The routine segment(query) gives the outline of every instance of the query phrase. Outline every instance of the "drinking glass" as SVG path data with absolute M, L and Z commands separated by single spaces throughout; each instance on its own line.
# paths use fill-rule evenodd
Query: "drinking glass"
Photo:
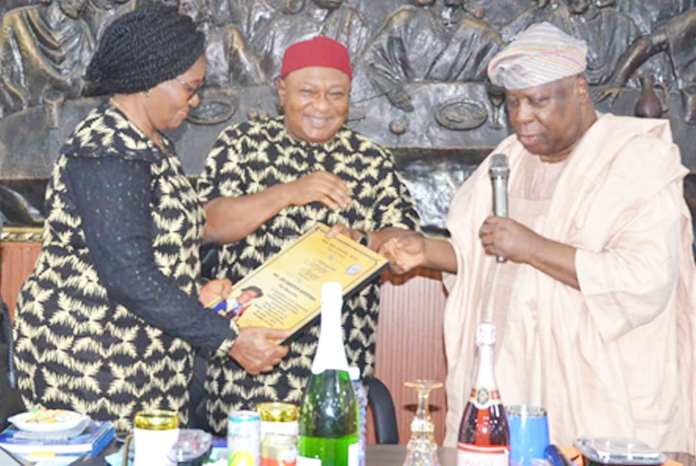
M 491 121 L 489 127 L 494 130 L 498 130 L 503 129 L 503 125 L 500 122 L 500 109 L 505 99 L 505 89 L 501 86 L 497 86 L 487 81 L 486 86 L 486 92 L 493 108 L 493 113 L 491 117 Z
M 418 379 L 406 382 L 405 386 L 416 389 L 418 396 L 418 403 L 416 413 L 411 425 L 411 437 L 407 445 L 407 453 L 404 461 L 403 466 L 439 466 L 439 462 L 437 454 L 437 446 L 434 435 L 434 426 L 430 419 L 428 400 L 429 396 L 431 390 L 440 388 L 444 385 L 438 381 Z
M 505 407 L 510 435 L 510 466 L 542 466 L 546 463 L 545 450 L 549 443 L 549 430 L 546 412 L 543 408 L 523 405 Z

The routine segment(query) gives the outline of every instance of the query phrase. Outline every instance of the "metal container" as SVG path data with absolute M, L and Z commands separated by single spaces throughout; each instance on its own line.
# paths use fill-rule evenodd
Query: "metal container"
M 254 411 L 235 411 L 230 414 L 228 418 L 228 431 L 227 435 L 228 455 L 228 466 L 247 466 L 249 465 L 260 466 L 261 440 L 261 422 L 259 414 Z
M 299 408 L 293 404 L 273 402 L 261 403 L 256 406 L 256 410 L 259 414 L 261 419 L 261 438 L 264 439 L 267 434 L 274 434 L 287 435 L 296 437 L 299 433 L 298 421 L 299 413 Z
M 298 457 L 297 440 L 297 436 L 292 436 L 277 434 L 267 434 L 262 442 L 261 457 L 261 466 L 296 466 Z

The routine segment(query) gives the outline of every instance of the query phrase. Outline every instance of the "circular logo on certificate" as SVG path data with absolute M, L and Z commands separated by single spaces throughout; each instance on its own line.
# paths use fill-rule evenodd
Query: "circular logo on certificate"
M 350 275 L 354 275 L 359 272 L 360 268 L 361 267 L 357 264 L 354 264 L 347 269 L 347 274 Z

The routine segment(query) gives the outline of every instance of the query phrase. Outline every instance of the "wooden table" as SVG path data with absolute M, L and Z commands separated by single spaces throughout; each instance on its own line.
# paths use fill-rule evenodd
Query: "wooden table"
M 366 448 L 366 460 L 367 466 L 401 466 L 405 457 L 406 448 L 402 445 L 384 445 L 368 444 Z M 452 447 L 443 447 L 439 449 L 439 458 L 440 466 L 456 466 L 456 449 Z M 670 458 L 680 462 L 685 466 L 695 466 L 694 456 L 686 453 L 664 453 Z

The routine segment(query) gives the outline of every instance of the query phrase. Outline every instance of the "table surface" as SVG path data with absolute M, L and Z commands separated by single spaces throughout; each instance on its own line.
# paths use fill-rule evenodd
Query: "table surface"
M 390 445 L 368 444 L 366 447 L 366 462 L 367 466 L 402 466 L 406 451 L 405 445 Z M 440 447 L 438 450 L 439 466 L 456 466 L 456 448 L 452 447 Z M 696 466 L 694 456 L 687 453 L 669 453 L 664 453 L 671 459 L 678 461 L 684 466 Z M 101 455 L 113 453 L 119 448 L 114 442 Z
M 402 466 L 406 450 L 404 445 L 378 445 L 370 444 L 366 446 L 366 459 L 367 466 Z M 456 466 L 456 449 L 452 447 L 443 447 L 439 449 L 439 462 L 440 466 Z M 681 463 L 685 466 L 696 466 L 694 460 L 694 456 L 686 453 L 665 453 L 668 457 Z

